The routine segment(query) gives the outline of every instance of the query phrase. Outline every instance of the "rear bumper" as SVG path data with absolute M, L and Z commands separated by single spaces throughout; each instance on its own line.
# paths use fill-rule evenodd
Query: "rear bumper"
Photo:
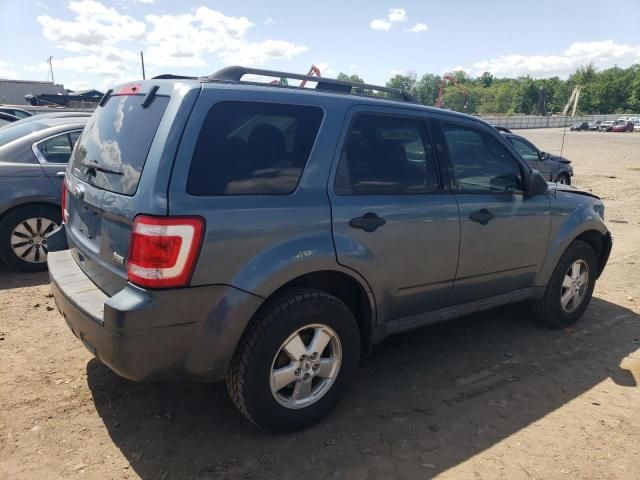
M 135 381 L 163 377 L 187 376 L 213 381 L 223 379 L 237 343 L 248 322 L 262 302 L 261 298 L 231 287 L 219 285 L 157 291 L 145 290 L 130 284 L 110 298 L 96 287 L 76 263 L 68 249 L 48 254 L 48 262 L 52 293 L 59 310 L 71 330 L 93 355 L 119 375 Z

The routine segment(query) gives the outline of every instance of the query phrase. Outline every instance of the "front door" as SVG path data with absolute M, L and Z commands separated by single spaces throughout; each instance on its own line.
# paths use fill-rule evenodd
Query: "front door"
M 457 266 L 460 229 L 457 204 L 451 192 L 442 188 L 425 118 L 411 116 L 401 109 L 360 107 L 352 110 L 348 116 L 333 182 L 329 186 L 335 246 L 339 263 L 360 273 L 369 284 L 373 292 L 381 321 L 393 320 L 421 313 L 444 306 L 451 290 Z
M 542 154 L 535 146 L 525 139 L 518 137 L 509 137 L 509 140 L 521 156 L 528 164 L 532 168 L 539 171 L 547 180 L 552 180 L 553 171 L 553 167 L 542 160 Z
M 461 230 L 460 255 L 457 273 L 449 304 L 459 304 L 533 286 L 536 275 L 541 269 L 545 256 L 550 228 L 549 199 L 547 195 L 525 197 L 523 177 L 529 169 L 514 157 L 501 142 L 497 134 L 477 123 L 461 120 L 454 122 L 437 122 L 434 128 L 436 141 L 443 143 L 438 150 L 442 150 L 450 182 L 459 206 Z

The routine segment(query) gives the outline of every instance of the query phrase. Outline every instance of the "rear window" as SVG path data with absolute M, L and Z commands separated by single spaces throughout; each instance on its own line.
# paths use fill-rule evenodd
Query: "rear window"
M 323 115 L 322 110 L 316 107 L 250 102 L 222 102 L 215 105 L 208 113 L 198 139 L 189 171 L 187 190 L 191 195 L 234 195 L 289 194 L 295 190 L 314 144 Z
M 157 96 L 146 109 L 140 106 L 144 97 L 139 95 L 128 95 L 126 96 L 112 96 L 103 107 L 98 107 L 88 122 L 74 149 L 71 159 L 71 171 L 73 175 L 99 188 L 126 195 L 133 195 L 136 191 L 148 152 L 169 100 L 167 96 Z

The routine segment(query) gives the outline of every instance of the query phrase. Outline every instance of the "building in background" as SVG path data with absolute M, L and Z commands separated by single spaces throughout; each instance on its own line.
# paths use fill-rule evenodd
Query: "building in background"
M 66 95 L 67 92 L 62 84 L 55 84 L 51 82 L 42 81 L 16 80 L 0 79 L 0 104 L 23 105 L 27 105 L 31 104 L 25 98 L 26 95 L 39 95 L 43 94 L 60 95 Z

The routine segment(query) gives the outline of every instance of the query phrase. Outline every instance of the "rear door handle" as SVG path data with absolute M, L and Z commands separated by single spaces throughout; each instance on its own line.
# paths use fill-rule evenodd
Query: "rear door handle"
M 63 171 L 58 171 L 57 173 L 56 171 L 56 176 L 65 176 L 65 173 L 67 172 Z
M 496 216 L 491 213 L 488 209 L 484 208 L 478 211 L 474 212 L 469 215 L 469 219 L 482 225 L 485 225 Z
M 360 217 L 355 217 L 349 221 L 349 225 L 353 228 L 361 229 L 368 233 L 375 231 L 378 227 L 382 226 L 387 222 L 383 218 L 379 217 L 374 213 L 368 212 L 364 216 Z

